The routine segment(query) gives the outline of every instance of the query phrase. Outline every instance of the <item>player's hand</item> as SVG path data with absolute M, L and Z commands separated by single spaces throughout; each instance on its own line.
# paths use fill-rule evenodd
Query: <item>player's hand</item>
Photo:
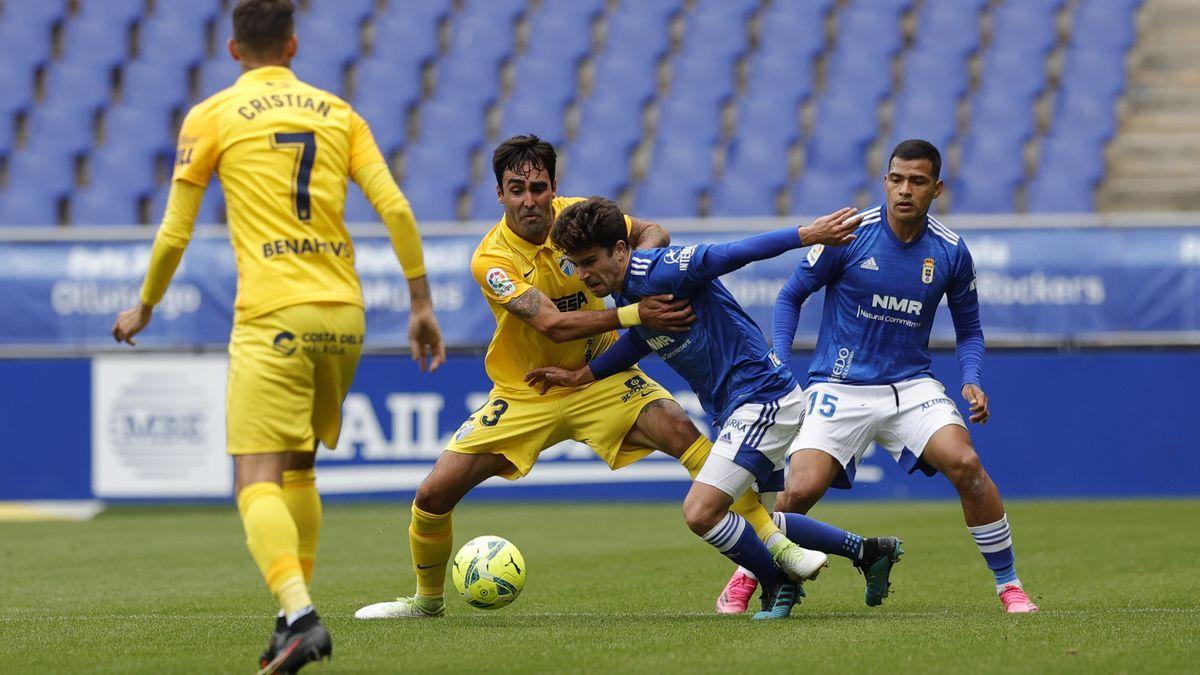
M 593 380 L 591 370 L 587 367 L 572 371 L 557 367 L 541 367 L 529 372 L 524 378 L 527 383 L 541 394 L 545 394 L 551 388 L 555 386 L 570 387 L 585 384 Z
M 989 401 L 987 396 L 980 387 L 974 384 L 967 384 L 962 387 L 962 394 L 964 398 L 970 406 L 970 415 L 969 420 L 973 423 L 982 424 L 986 424 L 990 417 Z
M 408 334 L 413 360 L 417 362 L 422 372 L 435 372 L 445 361 L 445 347 L 439 325 L 432 309 L 415 308 L 410 312 Z
M 112 330 L 113 337 L 119 343 L 123 342 L 132 345 L 136 345 L 135 336 L 148 325 L 152 317 L 153 307 L 140 302 L 136 307 L 123 311 L 119 314 Z
M 638 304 L 638 312 L 643 324 L 654 330 L 664 332 L 686 332 L 696 319 L 689 299 L 674 299 L 672 295 L 656 295 L 643 297 Z
M 815 219 L 811 224 L 797 228 L 802 244 L 806 246 L 817 244 L 832 246 L 841 246 L 849 243 L 856 238 L 854 232 L 861 222 L 863 217 L 856 208 L 846 207 L 832 213 Z

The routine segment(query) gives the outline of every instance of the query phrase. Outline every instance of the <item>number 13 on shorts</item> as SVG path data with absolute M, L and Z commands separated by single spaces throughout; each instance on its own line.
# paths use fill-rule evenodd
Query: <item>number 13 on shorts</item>
M 807 409 L 807 414 L 812 415 L 815 409 L 816 413 L 827 418 L 832 418 L 836 411 L 836 405 L 839 397 L 826 392 L 813 391 L 809 396 L 809 401 Z

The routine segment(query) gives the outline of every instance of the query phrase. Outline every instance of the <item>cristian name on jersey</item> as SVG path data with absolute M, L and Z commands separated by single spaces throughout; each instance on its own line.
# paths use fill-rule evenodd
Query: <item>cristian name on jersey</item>
M 947 297 L 958 337 L 963 383 L 978 383 L 982 344 L 974 265 L 970 253 L 961 238 L 932 217 L 927 217 L 926 226 L 913 242 L 901 242 L 887 223 L 884 207 L 867 210 L 855 240 L 841 248 L 812 247 L 781 292 L 775 311 L 773 345 L 779 354 L 789 354 L 801 305 L 810 294 L 825 286 L 825 297 L 821 327 L 808 381 L 871 385 L 890 384 L 918 377 L 932 377 L 928 343 L 936 310 L 943 296 Z M 976 340 L 979 358 L 974 358 Z
M 765 403 L 779 399 L 797 385 L 791 373 L 768 347 L 759 328 L 704 262 L 712 244 L 633 251 L 622 289 L 614 298 L 618 306 L 630 304 L 648 295 L 673 294 L 677 298 L 689 298 L 697 320 L 685 333 L 660 332 L 641 324 L 630 329 L 687 381 L 716 426 L 720 426 L 735 409 L 745 403 Z

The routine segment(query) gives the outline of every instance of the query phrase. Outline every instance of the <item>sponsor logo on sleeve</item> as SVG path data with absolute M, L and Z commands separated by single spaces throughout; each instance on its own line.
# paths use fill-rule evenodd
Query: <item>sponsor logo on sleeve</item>
M 504 270 L 497 268 L 492 268 L 487 271 L 485 279 L 488 285 L 497 296 L 502 298 L 512 294 L 516 289 L 515 283 L 510 279 Z
M 808 263 L 812 266 L 816 264 L 824 249 L 824 244 L 815 244 L 809 250 L 807 256 Z
M 692 257 L 697 247 L 695 244 L 684 248 L 679 251 L 678 260 L 678 267 L 680 271 L 686 271 Z

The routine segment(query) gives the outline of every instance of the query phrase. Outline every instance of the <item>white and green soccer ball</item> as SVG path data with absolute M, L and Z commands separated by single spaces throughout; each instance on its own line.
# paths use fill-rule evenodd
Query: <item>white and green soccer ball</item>
M 453 585 L 471 606 L 483 609 L 496 609 L 512 603 L 523 589 L 526 578 L 525 562 L 520 552 L 511 542 L 496 536 L 481 536 L 468 541 L 455 555 L 452 572 Z

